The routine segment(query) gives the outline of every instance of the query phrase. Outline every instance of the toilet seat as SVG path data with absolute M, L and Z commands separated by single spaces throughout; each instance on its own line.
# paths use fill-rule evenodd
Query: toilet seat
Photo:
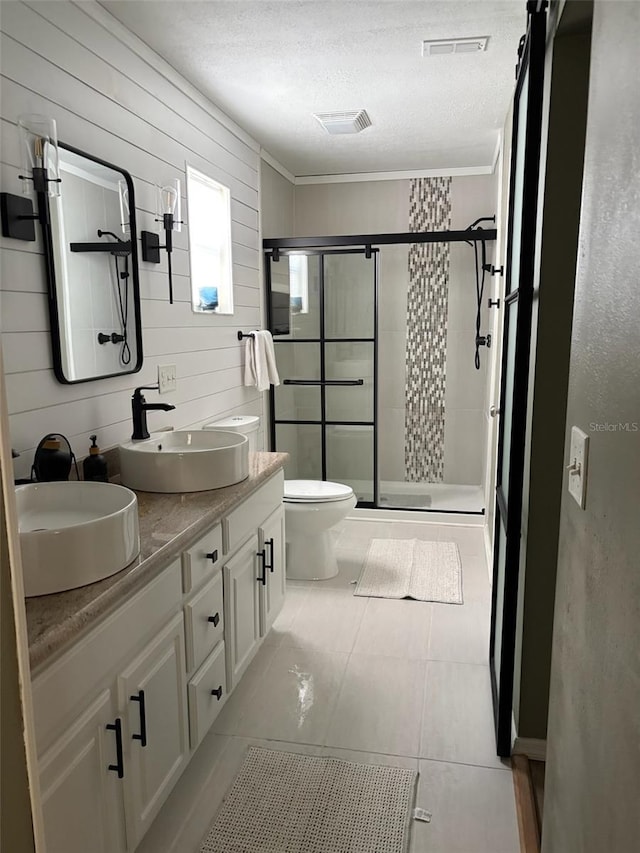
M 318 503 L 340 501 L 350 499 L 354 494 L 352 488 L 346 485 L 328 481 L 304 480 L 289 480 L 284 482 L 284 503 Z

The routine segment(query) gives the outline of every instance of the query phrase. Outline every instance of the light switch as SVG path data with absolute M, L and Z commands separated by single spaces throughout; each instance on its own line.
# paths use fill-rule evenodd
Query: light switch
M 571 428 L 571 438 L 568 471 L 568 490 L 581 508 L 585 508 L 587 478 L 588 449 L 589 436 L 576 426 Z
M 158 365 L 158 379 L 159 393 L 161 394 L 176 391 L 177 386 L 176 371 L 176 365 Z

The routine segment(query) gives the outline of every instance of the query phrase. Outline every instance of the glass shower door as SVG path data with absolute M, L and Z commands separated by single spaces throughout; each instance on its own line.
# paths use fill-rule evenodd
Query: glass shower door
M 333 480 L 352 486 L 361 505 L 373 505 L 376 499 L 376 376 L 377 256 L 375 252 L 331 250 L 326 252 L 281 254 L 277 261 L 268 253 L 268 285 L 271 310 L 270 326 L 274 335 L 276 358 L 282 385 L 271 393 L 272 417 L 272 446 L 291 455 L 284 474 L 288 478 Z M 274 314 L 274 287 L 281 287 L 288 271 L 289 327 L 286 334 L 278 334 Z

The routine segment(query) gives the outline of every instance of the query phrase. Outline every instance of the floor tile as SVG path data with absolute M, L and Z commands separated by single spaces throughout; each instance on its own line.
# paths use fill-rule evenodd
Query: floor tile
M 344 523 L 344 527 L 339 536 L 337 542 L 338 547 L 352 549 L 367 543 L 373 538 L 392 538 L 390 522 L 358 521 L 349 519 Z
M 330 756 L 345 761 L 356 763 L 395 767 L 414 770 L 418 770 L 419 758 L 401 755 L 392 755 L 326 746 L 322 748 L 321 754 L 324 756 Z
M 295 586 L 288 584 L 284 603 L 282 609 L 273 624 L 271 629 L 265 639 L 265 644 L 272 645 L 280 645 L 283 637 L 291 628 L 292 624 L 309 594 L 309 588 L 306 586 Z
M 463 599 L 465 603 L 475 601 L 484 603 L 488 608 L 490 601 L 490 595 L 491 589 L 489 581 L 489 576 L 484 555 L 480 556 L 463 555 L 461 558 L 462 565 L 463 585 Z
M 347 654 L 329 653 L 308 649 L 281 646 L 277 649 L 267 670 L 250 702 L 244 703 L 234 731 L 237 735 L 302 743 L 322 744 L 336 703 L 348 658 Z
M 356 639 L 353 651 L 357 653 L 409 659 L 426 659 L 428 656 L 432 609 L 431 604 L 419 601 L 366 598 L 367 606 Z
M 358 654 L 351 654 L 342 686 L 324 745 L 374 752 L 414 756 L 418 755 L 422 697 L 426 664 L 421 661 L 412 661 Z
M 441 660 L 465 663 L 488 664 L 489 650 L 490 611 L 488 602 L 470 601 L 462 605 L 432 604 L 432 621 L 429 651 L 429 659 Z
M 496 756 L 489 667 L 456 663 L 429 661 L 427 665 L 420 749 L 420 757 L 505 769 L 511 769 Z
M 352 650 L 358 630 L 366 608 L 366 599 L 353 596 L 349 589 L 337 590 L 323 586 L 311 592 L 303 602 L 296 616 L 288 629 L 282 632 L 281 646 L 299 646 L 305 648 L 314 648 L 326 651 L 348 653 Z
M 481 555 L 485 553 L 483 528 L 481 527 L 446 525 L 440 525 L 438 529 L 438 537 L 440 541 L 454 541 L 458 546 L 459 550 L 462 555 Z
M 213 723 L 213 731 L 219 734 L 231 735 L 236 732 L 238 721 L 247 708 L 252 704 L 253 697 L 268 669 L 277 647 L 267 643 L 263 643 L 254 658 Z
M 511 774 L 496 770 L 451 763 L 421 760 L 419 764 L 419 781 L 416 805 L 432 813 L 431 823 L 413 822 L 410 853 L 519 853 L 520 848 L 512 780 Z
M 438 537 L 439 525 L 408 522 L 390 522 L 391 529 L 386 537 L 377 536 L 376 538 L 409 539 L 419 539 L 423 541 L 438 541 Z

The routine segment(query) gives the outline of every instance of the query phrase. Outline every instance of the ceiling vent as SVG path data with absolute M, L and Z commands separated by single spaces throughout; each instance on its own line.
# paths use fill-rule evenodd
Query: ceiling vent
M 489 35 L 482 37 L 433 40 L 426 40 L 422 42 L 422 57 L 441 55 L 478 53 L 482 51 L 486 51 L 489 39 Z
M 350 111 L 342 111 L 314 114 L 314 116 L 329 134 L 353 134 L 361 132 L 372 124 L 366 110 L 354 110 Z

